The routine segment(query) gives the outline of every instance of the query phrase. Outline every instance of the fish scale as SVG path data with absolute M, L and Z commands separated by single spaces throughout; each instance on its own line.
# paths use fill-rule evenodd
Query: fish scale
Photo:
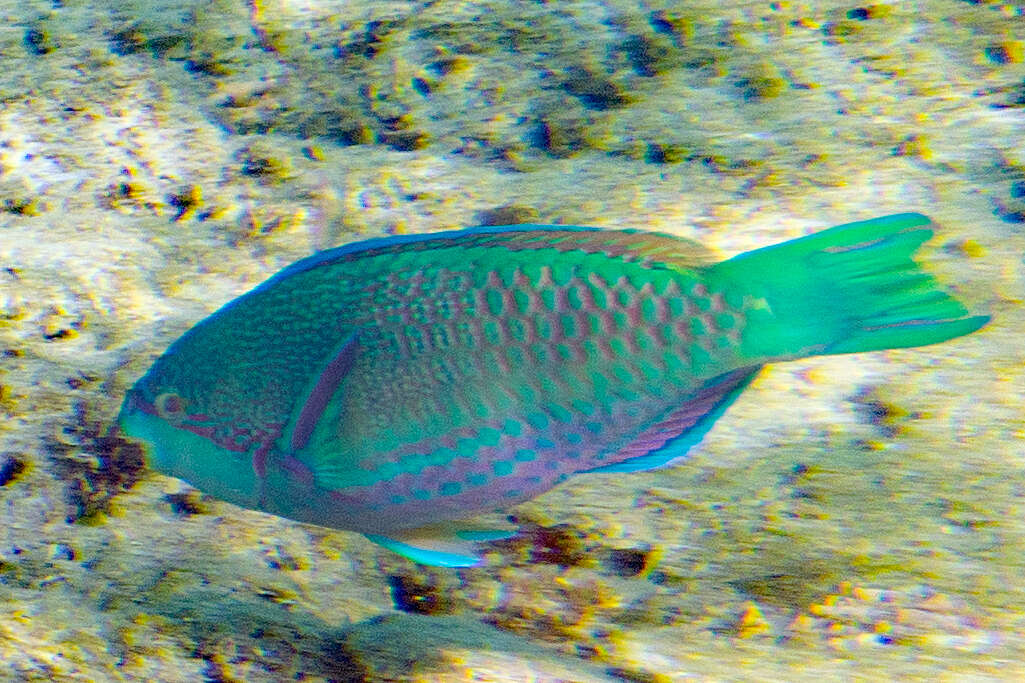
M 580 454 L 572 468 L 587 469 L 601 464 L 607 456 L 602 447 L 622 440 L 622 432 L 641 418 L 661 414 L 682 399 L 679 391 L 667 396 L 654 395 L 666 383 L 681 384 L 684 395 L 688 387 L 679 375 L 688 369 L 688 336 L 677 337 L 683 344 L 672 349 L 664 343 L 653 344 L 647 354 L 619 358 L 608 343 L 598 343 L 585 334 L 587 312 L 604 311 L 614 339 L 624 339 L 640 330 L 655 339 L 657 319 L 645 324 L 641 307 L 642 297 L 651 296 L 653 285 L 617 270 L 612 281 L 595 272 L 586 281 L 574 274 L 573 264 L 556 269 L 536 265 L 534 253 L 520 251 L 523 264 L 504 262 L 499 270 L 485 270 L 481 261 L 465 259 L 462 270 L 420 269 L 415 280 L 392 271 L 375 281 L 372 267 L 359 280 L 364 290 L 350 292 L 341 310 L 354 311 L 374 310 L 374 329 L 360 335 L 362 356 L 337 404 L 328 407 L 306 450 L 295 455 L 316 470 L 319 456 L 326 453 L 337 464 L 339 451 L 364 467 L 345 467 L 350 474 L 335 481 L 352 497 L 374 507 L 393 487 L 369 485 L 347 486 L 343 483 L 374 481 L 376 468 L 366 469 L 370 462 L 393 463 L 405 453 L 393 446 L 408 442 L 410 434 L 432 435 L 433 441 L 420 440 L 405 452 L 437 453 L 452 441 L 442 429 L 455 432 L 478 418 L 471 409 L 484 405 L 492 412 L 496 407 L 481 399 L 481 386 L 496 369 L 507 374 L 519 365 L 519 373 L 505 379 L 515 399 L 502 404 L 508 415 L 521 415 L 529 404 L 552 404 L 557 397 L 584 398 L 600 406 L 600 421 L 610 425 L 599 435 L 587 430 L 581 415 L 573 432 L 593 435 L 585 442 L 572 446 L 559 431 L 534 429 L 518 439 L 505 441 L 478 456 L 483 466 L 471 472 L 488 478 L 483 484 L 507 500 L 522 500 L 553 484 L 565 472 L 517 464 L 515 451 L 534 450 L 540 437 L 550 450 L 568 450 Z M 418 361 L 410 364 L 411 350 L 424 335 L 410 336 L 410 311 L 434 309 L 424 298 L 424 283 L 431 282 L 431 290 L 454 292 L 471 281 L 485 288 L 469 289 L 451 305 L 452 323 L 467 330 L 458 349 L 417 355 Z M 532 301 L 523 322 L 541 343 L 543 355 L 487 331 L 496 321 L 510 318 L 493 314 L 487 304 L 486 287 L 504 286 L 509 280 Z M 466 475 L 455 462 L 447 479 L 435 471 L 412 470 L 417 477 L 407 480 L 419 497 L 440 495 L 443 484 L 463 484 Z M 602 291 L 602 307 L 592 295 L 589 308 L 572 309 L 568 292 L 580 288 Z M 583 366 L 564 365 L 561 373 L 538 365 L 537 358 L 561 357 L 567 348 L 570 360 Z M 407 510 L 393 509 L 390 514 L 405 520 L 428 521 L 417 517 L 417 509 L 430 509 L 412 499 Z M 440 375 L 449 375 L 448 387 L 466 383 L 473 389 L 462 392 L 443 392 L 434 388 Z M 665 279 L 663 289 L 682 293 L 693 278 L 681 273 L 679 282 Z M 680 296 L 677 308 L 698 310 L 700 303 Z M 339 325 L 342 330 L 360 326 L 365 317 L 357 315 Z M 677 376 L 660 371 L 657 383 L 645 378 L 657 368 L 674 369 Z M 447 395 L 448 403 L 428 403 L 423 399 Z M 373 443 L 374 453 L 362 455 L 362 443 Z M 477 362 L 452 362 L 452 353 Z M 471 484 L 461 494 L 465 499 L 475 495 Z M 656 298 L 664 310 L 673 307 L 661 297 Z M 411 472 L 390 468 L 393 477 Z M 588 254 L 559 251 L 580 258 Z M 637 262 L 626 271 L 645 268 Z M 476 349 L 476 355 L 466 356 L 465 349 Z M 451 501 L 458 508 L 463 499 Z M 392 425 L 406 426 L 397 432 Z
M 988 318 L 971 315 L 914 264 L 910 255 L 932 234 L 927 217 L 903 214 L 843 226 L 718 262 L 699 247 L 680 238 L 640 231 L 548 226 L 514 226 L 375 240 L 322 252 L 290 266 L 199 323 L 168 348 L 126 396 L 118 422 L 125 433 L 143 441 L 151 465 L 226 500 L 305 522 L 363 532 L 370 539 L 420 562 L 462 567 L 479 561 L 472 543 L 509 534 L 454 522 L 479 512 L 505 508 L 540 494 L 576 473 L 637 471 L 665 466 L 684 456 L 765 363 L 804 356 L 930 344 L 974 331 Z
M 297 457 L 318 470 L 317 456 L 333 449 L 365 456 L 333 483 L 374 510 L 388 502 L 390 516 L 422 524 L 437 518 L 437 506 L 424 503 L 438 496 L 453 498 L 446 505 L 461 511 L 483 488 L 511 503 L 532 497 L 576 471 L 601 466 L 639 427 L 678 406 L 693 385 L 693 335 L 660 335 L 659 328 L 672 308 L 697 311 L 713 295 L 699 288 L 692 298 L 682 295 L 694 279 L 686 274 L 664 278 L 660 297 L 651 281 L 637 285 L 622 272 L 611 282 L 598 274 L 580 278 L 578 264 L 540 267 L 532 279 L 513 258 L 499 269 L 484 270 L 480 261 L 466 260 L 464 268 L 474 279 L 473 295 L 463 299 L 454 320 L 467 321 L 471 334 L 455 352 L 477 349 L 477 362 L 446 382 L 439 382 L 438 365 L 446 356 L 408 352 L 434 321 L 425 319 L 411 340 L 407 308 L 431 309 L 421 282 L 400 289 L 394 280 L 388 292 L 394 324 L 378 319 L 379 335 L 397 337 L 401 353 L 382 364 L 374 356 L 375 338 L 360 336 L 369 370 L 354 369 L 351 386 L 337 398 L 341 405 L 329 409 L 321 431 Z M 381 404 L 371 401 L 401 362 L 408 383 L 393 384 Z M 480 384 L 492 380 L 499 370 L 513 398 L 498 391 L 489 402 Z M 534 344 L 517 342 L 507 329 L 514 319 L 533 332 Z M 404 476 L 402 486 L 412 487 L 413 494 L 397 504 L 392 479 Z M 436 396 L 448 393 L 451 403 L 426 410 L 422 395 Z M 420 273 L 436 282 L 458 280 L 458 273 L 441 270 Z M 587 315 L 605 314 L 604 336 L 594 336 Z M 525 313 L 501 302 L 514 299 L 516 290 L 526 295 Z M 544 359 L 560 357 L 559 347 L 566 346 L 571 364 L 552 365 Z M 729 366 L 730 344 L 716 345 L 721 366 Z M 560 452 L 569 463 L 545 462 L 543 451 Z M 506 421 L 513 421 L 521 432 L 514 437 L 502 431 Z M 574 401 L 595 407 L 589 416 L 574 408 Z M 638 333 L 652 340 L 643 351 L 635 341 Z M 720 331 L 709 318 L 705 335 L 715 337 Z M 483 418 L 488 421 L 469 437 L 465 431 Z M 373 454 L 361 453 L 361 441 L 373 442 Z M 409 444 L 409 433 L 431 436 Z M 408 425 L 404 431 L 394 432 L 394 424 Z M 484 442 L 500 434 L 497 443 Z

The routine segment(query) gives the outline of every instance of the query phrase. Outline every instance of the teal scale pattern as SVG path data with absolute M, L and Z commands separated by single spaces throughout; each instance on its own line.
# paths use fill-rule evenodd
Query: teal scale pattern
M 345 310 L 362 312 L 345 320 L 345 328 L 359 329 L 360 356 L 344 388 L 330 404 L 308 447 L 297 456 L 318 472 L 331 471 L 331 488 L 362 504 L 375 529 L 461 517 L 473 511 L 503 507 L 534 496 L 576 472 L 615 462 L 616 453 L 633 437 L 677 407 L 704 380 L 728 367 L 743 330 L 743 315 L 690 273 L 650 272 L 636 266 L 611 278 L 580 265 L 537 266 L 537 254 L 507 255 L 500 268 L 488 268 L 489 262 L 467 259 L 459 266 L 391 270 L 376 279 L 363 278 L 363 290 Z

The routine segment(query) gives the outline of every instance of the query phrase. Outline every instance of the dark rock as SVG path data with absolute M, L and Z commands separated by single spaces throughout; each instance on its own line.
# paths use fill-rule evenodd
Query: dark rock
M 476 218 L 477 224 L 483 226 L 491 226 L 512 225 L 528 223 L 535 223 L 539 218 L 539 212 L 532 207 L 509 204 L 478 212 Z
M 27 464 L 23 460 L 12 454 L 5 454 L 0 457 L 0 486 L 5 486 L 14 481 L 27 470 Z

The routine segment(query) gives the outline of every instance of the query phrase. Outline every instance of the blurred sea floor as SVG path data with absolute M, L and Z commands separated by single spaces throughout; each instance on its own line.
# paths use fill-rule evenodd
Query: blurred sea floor
M 482 680 L 1019 680 L 1025 677 L 1025 427 L 1022 422 L 1025 222 L 1025 9 L 1020 2 L 817 3 L 481 2 L 151 1 L 0 1 L 0 557 L 0 675 L 13 680 Z M 908 210 L 927 212 L 942 228 L 925 256 L 937 274 L 994 322 L 976 335 L 928 348 L 808 360 L 768 367 L 680 468 L 636 475 L 581 477 L 514 511 L 525 532 L 493 549 L 484 568 L 454 571 L 417 567 L 350 533 L 308 527 L 224 504 L 141 468 L 138 449 L 105 436 L 125 390 L 163 349 L 193 323 L 294 260 L 322 248 L 374 236 L 516 222 L 652 228 L 697 239 L 726 257 L 838 223 Z

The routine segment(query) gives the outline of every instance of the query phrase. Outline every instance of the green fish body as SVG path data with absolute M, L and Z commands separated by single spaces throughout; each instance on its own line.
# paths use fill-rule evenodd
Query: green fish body
M 666 466 L 684 455 L 764 363 L 810 356 L 930 344 L 975 331 L 989 319 L 970 315 L 910 258 L 932 233 L 926 216 L 903 214 L 845 225 L 716 263 L 696 244 L 664 234 L 555 226 L 511 226 L 373 240 L 329 250 L 299 261 L 197 324 L 171 346 L 127 394 L 118 422 L 126 434 L 143 440 L 152 466 L 227 501 L 300 521 L 358 532 L 421 563 L 463 567 L 478 561 L 471 544 L 510 533 L 459 526 L 454 520 L 515 505 L 581 472 L 633 471 Z

